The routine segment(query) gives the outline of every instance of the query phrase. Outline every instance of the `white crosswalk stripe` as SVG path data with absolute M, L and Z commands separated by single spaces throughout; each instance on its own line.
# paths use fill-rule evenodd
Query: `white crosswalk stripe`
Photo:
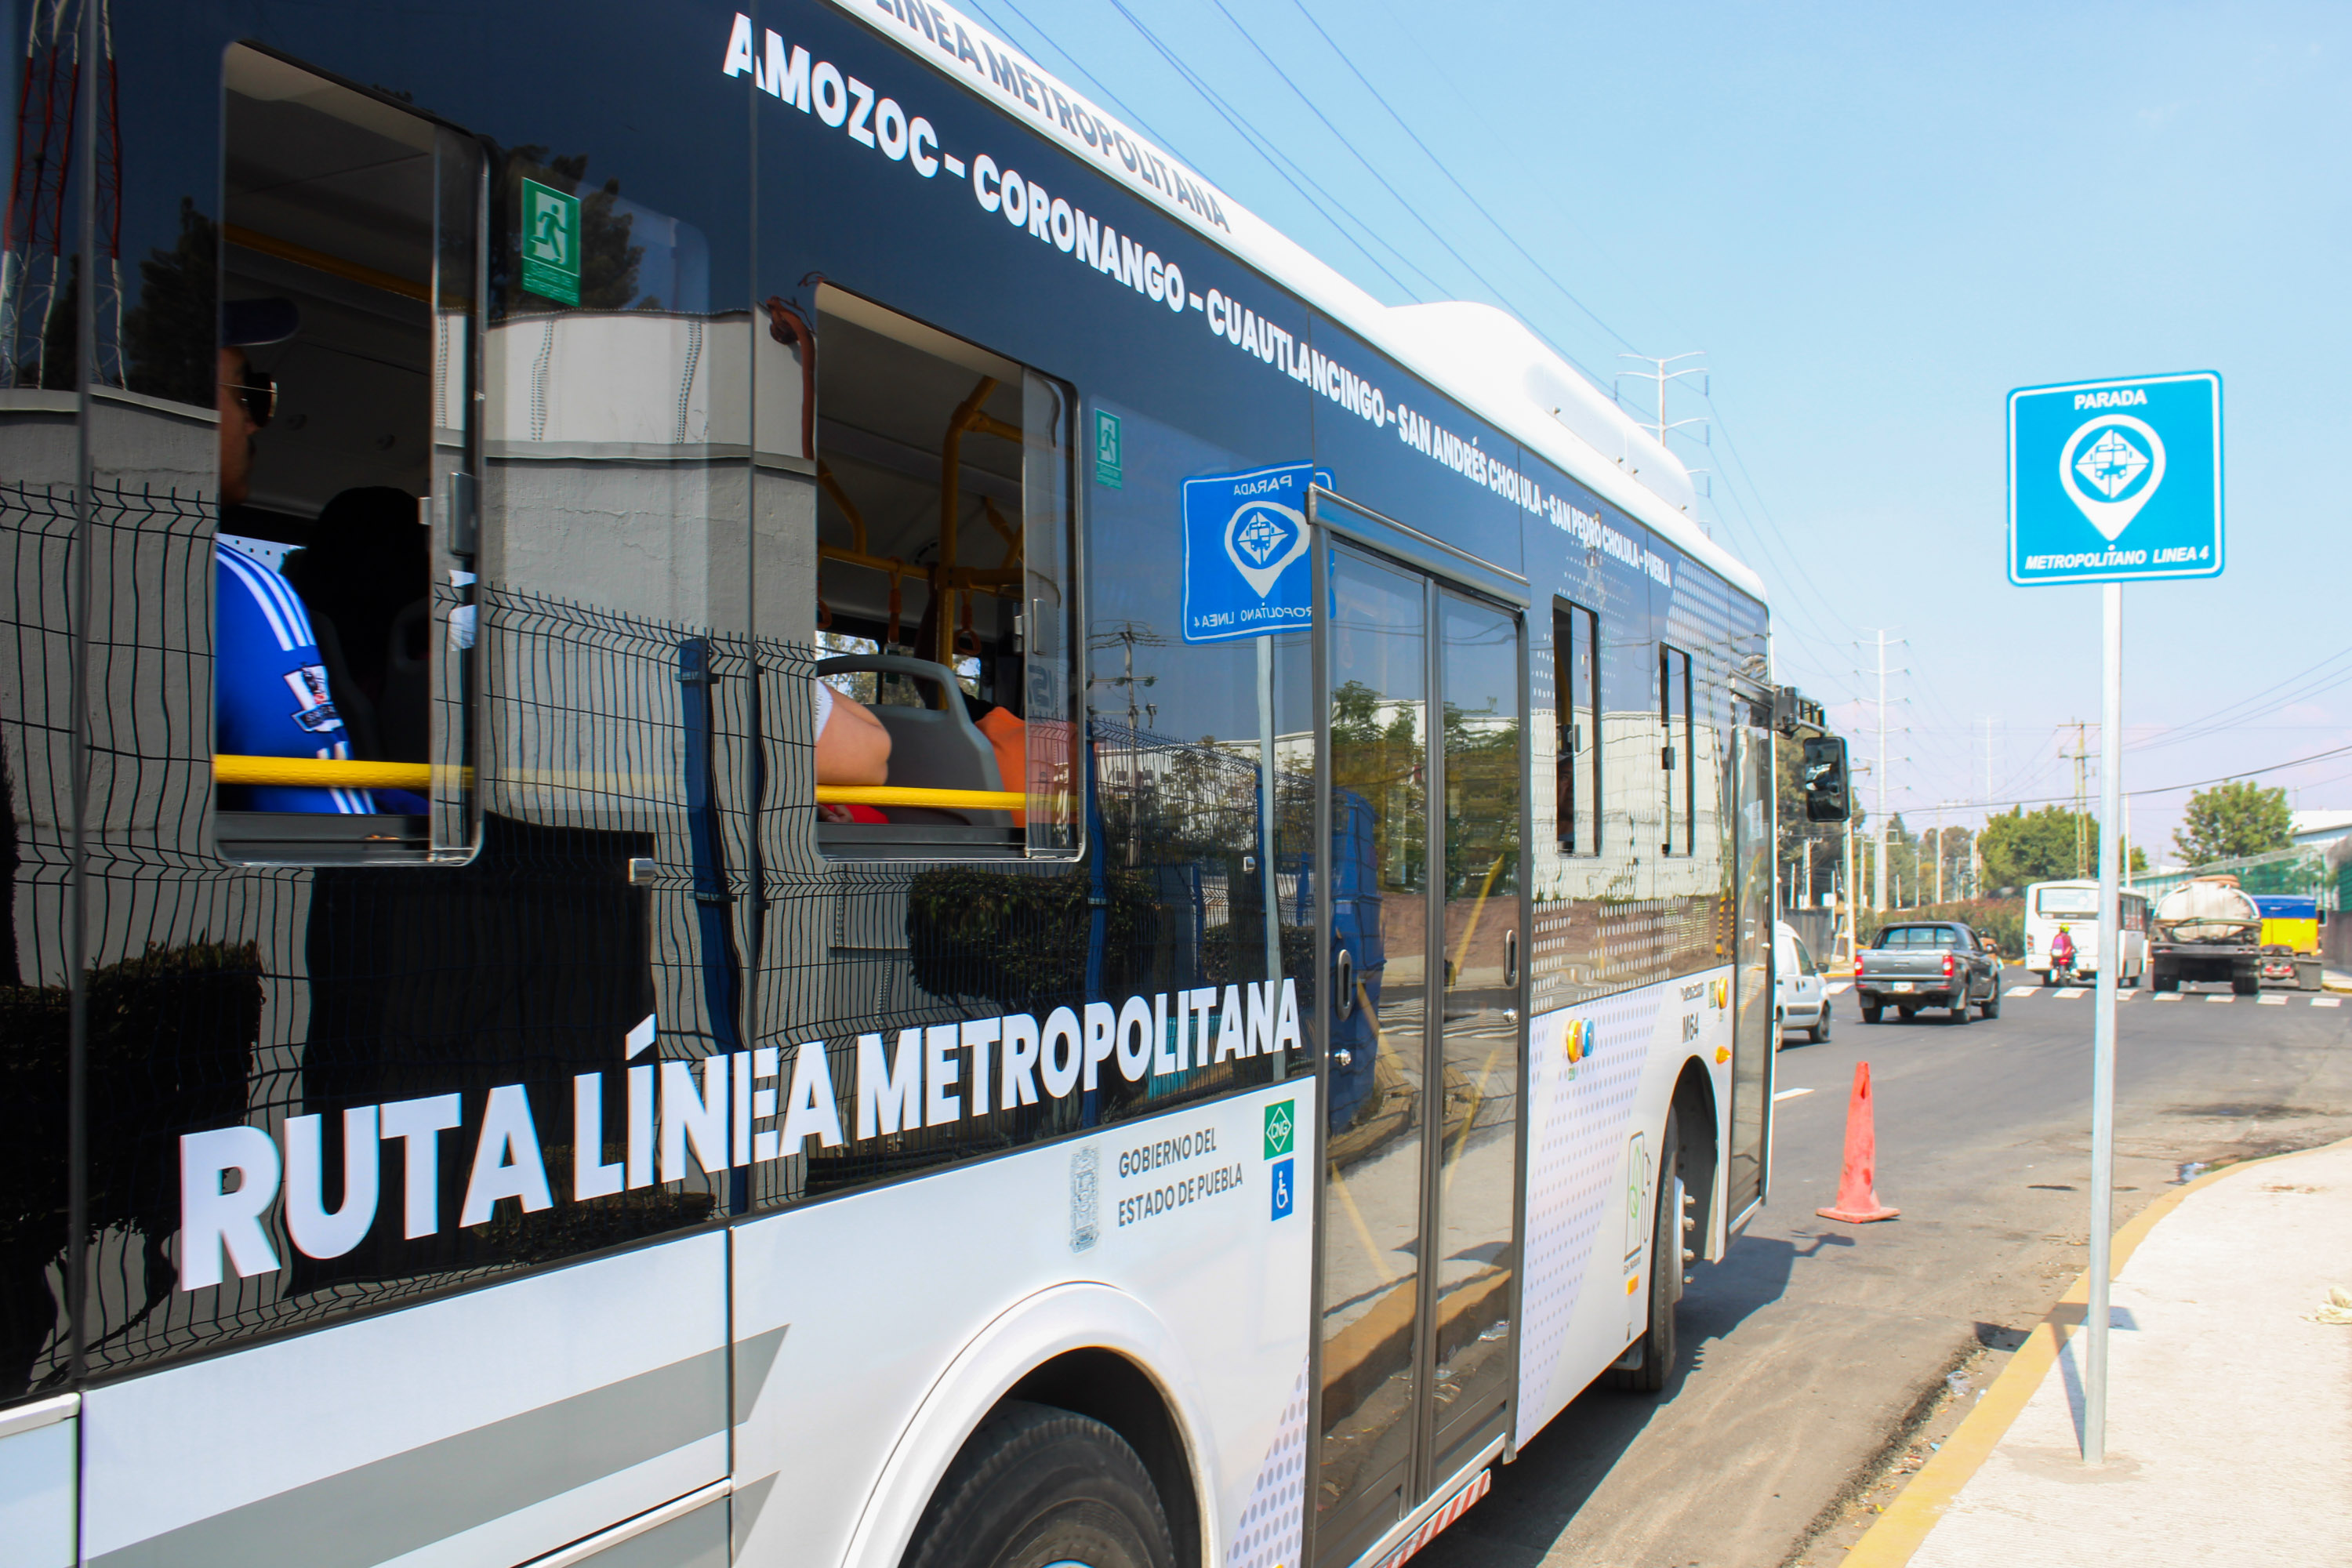
M 2178 1003 L 2184 999 L 2179 993 L 2159 993 L 2155 996 L 2155 1000 L 2159 1003 Z
M 2063 987 L 2054 991 L 2053 994 L 2055 999 L 2072 1000 L 2080 998 L 2086 994 L 2086 988 L 2079 987 Z
M 2026 997 L 2037 994 L 2042 988 L 2037 985 L 2029 984 L 2012 987 L 2003 992 L 2006 997 Z
M 2311 1005 L 2317 1007 L 2336 1008 L 2341 1005 L 2342 998 L 2334 996 L 2322 996 L 2311 998 Z
M 1842 994 L 1852 988 L 1849 982 L 1837 982 L 1826 984 L 1824 988 L 1825 994 L 1834 996 Z
M 2209 1004 L 2230 1005 L 2234 1001 L 2234 994 L 2215 994 L 2207 995 L 2205 999 Z
M 2256 999 L 2259 1005 L 2283 1006 L 2287 1005 L 2287 998 L 2281 995 L 2259 995 Z

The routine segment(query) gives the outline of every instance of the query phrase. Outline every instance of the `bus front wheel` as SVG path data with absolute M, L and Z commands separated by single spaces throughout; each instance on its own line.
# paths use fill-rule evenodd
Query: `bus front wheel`
M 1037 1568 L 1075 1562 L 1095 1568 L 1174 1568 L 1175 1553 L 1169 1524 L 1147 1469 L 1132 1447 L 1107 1424 L 1050 1405 L 1013 1400 L 999 1407 L 970 1438 L 939 1487 L 904 1560 L 905 1568 Z

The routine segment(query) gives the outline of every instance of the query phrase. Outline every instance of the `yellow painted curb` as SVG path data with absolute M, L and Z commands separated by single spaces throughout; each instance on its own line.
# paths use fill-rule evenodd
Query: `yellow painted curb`
M 2065 1291 L 1949 1437 L 1842 1560 L 1842 1568 L 1902 1568 L 1924 1542 L 1964 1487 L 1998 1446 L 2056 1360 L 2059 1350 L 2083 1321 L 2088 1297 L 2087 1269 Z M 2247 1168 L 2342 1145 L 2331 1144 L 2230 1164 L 2207 1173 L 2151 1202 L 2115 1235 L 2111 1251 L 2111 1279 L 2120 1274 L 2137 1246 L 2168 1214 L 2192 1193 Z

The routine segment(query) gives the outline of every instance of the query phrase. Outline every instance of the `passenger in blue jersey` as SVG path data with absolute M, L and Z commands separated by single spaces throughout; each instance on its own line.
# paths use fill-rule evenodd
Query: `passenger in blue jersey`
M 350 756 L 348 732 L 335 704 L 309 616 L 299 595 L 277 569 L 226 544 L 215 544 L 215 752 L 222 754 L 342 760 Z M 291 337 L 299 319 L 289 300 L 233 301 L 223 308 L 216 406 L 219 416 L 219 495 L 223 506 L 242 504 L 248 493 L 255 437 L 274 411 L 274 386 L 247 363 L 244 346 Z M 222 787 L 221 805 L 226 809 L 315 814 L 372 814 L 381 809 L 368 790 L 268 785 Z

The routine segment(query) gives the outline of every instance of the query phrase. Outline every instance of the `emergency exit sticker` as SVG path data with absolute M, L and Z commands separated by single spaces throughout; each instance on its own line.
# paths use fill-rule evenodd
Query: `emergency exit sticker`
M 527 291 L 575 307 L 580 303 L 581 202 L 577 197 L 526 178 L 522 183 L 521 284 Z

